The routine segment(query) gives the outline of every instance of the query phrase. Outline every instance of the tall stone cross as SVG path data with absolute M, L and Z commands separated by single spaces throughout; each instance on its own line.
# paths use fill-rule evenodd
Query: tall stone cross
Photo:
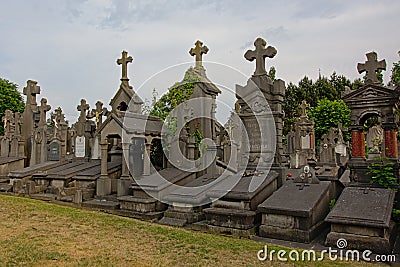
M 36 94 L 40 94 L 40 86 L 37 86 L 37 81 L 29 80 L 27 82 L 27 86 L 23 88 L 23 94 L 27 96 L 27 102 L 26 100 L 27 105 L 37 105 L 36 98 Z
M 49 105 L 47 105 L 47 100 L 46 98 L 42 98 L 41 101 L 41 106 L 38 107 L 38 110 L 40 114 L 39 126 L 47 125 L 46 124 L 46 112 L 48 112 L 51 108 L 51 106 Z
M 207 54 L 209 50 L 207 46 L 203 46 L 203 43 L 199 40 L 197 40 L 195 44 L 195 47 L 190 49 L 189 53 L 191 56 L 195 56 L 195 67 L 197 68 L 202 67 L 202 54 Z
M 90 107 L 89 104 L 87 104 L 85 99 L 81 99 L 81 104 L 77 106 L 77 110 L 80 111 L 80 115 L 78 119 L 78 121 L 83 122 L 87 121 L 86 120 L 86 111 L 89 110 Z
M 385 60 L 377 61 L 377 53 L 375 52 L 371 52 L 366 54 L 368 60 L 364 63 L 358 63 L 357 68 L 358 72 L 361 74 L 362 72 L 366 72 L 366 83 L 380 83 L 380 82 L 377 77 L 377 71 L 382 70 L 386 70 L 386 62 Z
M 260 75 L 265 74 L 267 73 L 265 67 L 265 58 L 267 57 L 272 58 L 277 54 L 277 50 L 273 47 L 269 46 L 265 49 L 266 44 L 267 44 L 265 40 L 261 38 L 257 38 L 254 43 L 255 49 L 254 51 L 250 50 L 247 51 L 244 56 L 247 60 L 251 61 L 256 60 L 256 68 L 254 74 L 255 75 Z
M 127 67 L 128 63 L 132 63 L 133 61 L 133 59 L 130 55 L 128 58 L 127 54 L 128 55 L 127 51 L 123 50 L 125 51 L 122 51 L 122 57 L 119 59 L 117 59 L 117 63 L 118 65 L 122 65 L 122 74 L 121 81 L 129 81 L 129 79 L 127 75 Z
M 309 106 L 311 105 L 307 104 L 306 100 L 303 100 L 300 106 L 301 110 L 301 117 L 307 117 L 307 113 L 306 112 L 307 108 L 311 107 Z

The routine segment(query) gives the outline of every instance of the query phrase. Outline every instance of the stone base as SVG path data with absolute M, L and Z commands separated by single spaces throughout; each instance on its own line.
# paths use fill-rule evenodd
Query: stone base
M 206 220 L 210 225 L 245 230 L 253 228 L 261 222 L 261 215 L 253 211 L 248 210 L 232 209 L 219 208 L 211 207 L 213 208 L 208 208 L 204 210 L 206 216 Z
M 121 177 L 121 178 L 117 180 L 117 195 L 118 197 L 123 196 L 129 195 L 130 191 L 130 187 L 132 183 L 132 180 L 128 177 Z
M 97 180 L 96 187 L 96 195 L 99 196 L 105 196 L 111 194 L 111 179 L 107 177 L 109 176 L 104 177 L 102 176 Z
M 157 221 L 161 218 L 162 218 L 164 213 L 163 211 L 155 212 L 145 212 L 147 213 L 138 212 L 127 210 L 113 210 L 112 213 L 113 214 L 120 216 L 133 218 L 141 220 L 150 221 Z
M 157 200 L 150 197 L 145 198 L 132 196 L 122 196 L 117 198 L 120 204 L 120 206 L 121 210 L 125 210 L 130 211 L 142 213 L 155 212 L 164 211 L 167 207 L 166 205 Z
M 119 203 L 117 202 L 104 200 L 94 199 L 92 200 L 86 201 L 82 203 L 82 206 L 88 208 L 101 211 L 109 211 L 119 209 Z
M 391 254 L 393 249 L 396 236 L 394 229 L 396 224 L 392 223 L 389 233 L 383 237 L 381 236 L 373 236 L 354 234 L 338 232 L 330 232 L 327 236 L 325 244 L 326 246 L 337 247 L 337 240 L 342 239 L 346 239 L 347 243 L 346 249 L 356 249 L 361 251 L 366 250 L 370 250 L 375 253 L 380 254 Z
M 33 199 L 45 201 L 52 201 L 56 200 L 57 196 L 56 194 L 31 194 L 29 197 Z
M 159 223 L 167 225 L 183 227 L 187 224 L 191 224 L 202 220 L 205 218 L 203 211 L 201 207 L 176 207 L 172 206 L 168 208 L 168 210 L 164 213 L 164 217 L 159 221 Z
M 315 238 L 323 232 L 328 232 L 328 224 L 322 221 L 307 230 L 294 229 L 277 227 L 278 226 L 261 225 L 259 228 L 259 236 L 264 237 L 278 239 L 298 242 L 309 243 Z
M 248 229 L 241 229 L 225 227 L 217 226 L 208 224 L 207 221 L 203 221 L 192 224 L 192 229 L 195 230 L 213 234 L 227 235 L 235 237 L 244 238 L 250 238 L 253 236 L 255 236 L 257 231 L 257 227 L 253 227 Z

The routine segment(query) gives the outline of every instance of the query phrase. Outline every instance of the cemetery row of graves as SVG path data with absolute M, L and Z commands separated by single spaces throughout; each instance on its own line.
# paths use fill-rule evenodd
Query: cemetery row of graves
M 369 249 L 376 253 L 392 253 L 395 246 L 397 229 L 392 213 L 400 205 L 397 180 L 399 176 L 399 154 L 397 137 L 400 84 L 384 86 L 376 74 L 386 69 L 386 60 L 380 60 L 375 52 L 366 53 L 367 61 L 357 64 L 357 70 L 365 75 L 365 83 L 356 90 L 345 89 L 341 97 L 351 111 L 349 127 L 345 127 L 340 123 L 316 140 L 315 123 L 308 115 L 309 104 L 305 101 L 298 103 L 301 114 L 294 119 L 294 129 L 283 138 L 285 113 L 283 109 L 286 87 L 284 80 L 270 78 L 264 61 L 275 56 L 278 51 L 261 38 L 254 41 L 255 48 L 246 52 L 244 56 L 248 61 L 255 61 L 255 71 L 245 85 L 236 85 L 236 103 L 231 103 L 234 108 L 224 126 L 216 120 L 216 99 L 222 92 L 207 76 L 201 59 L 209 50 L 198 40 L 189 53 L 195 57 L 195 66 L 188 69 L 185 76 L 190 78 L 174 85 L 186 94 L 186 99 L 164 119 L 143 113 L 144 103 L 129 83 L 127 66 L 134 61 L 125 50 L 116 63 L 122 67 L 121 84 L 109 103 L 110 111 L 98 100 L 92 109 L 84 98 L 77 107 L 80 118 L 70 126 L 60 108 L 52 111 L 49 125 L 46 115 L 52 109 L 45 98 L 37 99 L 42 91 L 37 81 L 29 80 L 23 90 L 26 100 L 23 113 L 7 110 L 3 119 L 4 135 L 0 137 L 0 191 L 49 201 L 68 202 L 79 207 L 86 207 L 111 212 L 115 214 L 213 233 L 245 237 L 256 236 L 307 243 L 322 235 L 326 246 L 336 247 L 338 239 L 346 239 L 348 248 L 362 250 Z M 366 130 L 365 121 L 375 117 L 377 122 Z

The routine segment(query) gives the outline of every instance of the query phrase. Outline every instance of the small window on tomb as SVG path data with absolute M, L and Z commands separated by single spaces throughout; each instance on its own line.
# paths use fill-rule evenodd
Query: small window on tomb
M 121 102 L 117 108 L 117 110 L 122 111 L 127 111 L 128 107 L 128 106 L 124 101 L 122 102 Z

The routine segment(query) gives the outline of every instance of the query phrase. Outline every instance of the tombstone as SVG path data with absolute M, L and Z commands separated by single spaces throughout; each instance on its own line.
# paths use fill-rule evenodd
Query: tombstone
M 49 151 L 48 160 L 51 161 L 58 161 L 61 159 L 61 155 L 60 157 L 61 152 L 60 143 L 55 141 L 54 141 L 49 144 Z
M 101 153 L 100 142 L 101 136 L 100 131 L 102 127 L 103 123 L 103 116 L 108 116 L 110 113 L 107 109 L 106 107 L 103 107 L 103 103 L 101 101 L 97 101 L 95 105 L 96 107 L 97 108 L 91 110 L 91 117 L 95 117 L 96 128 L 96 132 L 93 145 L 91 155 L 92 153 L 92 159 L 100 159 L 101 157 Z
M 89 112 L 90 107 L 87 103 L 85 99 L 81 99 L 81 103 L 77 107 L 77 109 L 80 113 L 78 120 L 75 124 L 75 128 L 76 132 L 73 138 L 74 139 L 75 157 L 81 159 L 90 159 L 94 141 L 96 128 L 95 123 L 89 119 L 90 117 L 90 110 Z
M 288 134 L 289 141 L 288 142 L 289 146 L 290 168 L 296 169 L 303 165 L 307 164 L 316 160 L 315 155 L 315 143 L 314 122 L 310 119 L 308 117 L 306 110 L 309 106 L 304 99 L 301 105 L 301 114 L 299 118 L 297 118 L 295 125 L 295 131 Z
M 305 165 L 297 178 L 288 181 L 276 191 L 271 196 L 258 206 L 258 210 L 262 215 L 262 221 L 259 230 L 259 236 L 292 241 L 309 243 L 328 228 L 327 224 L 323 221 L 329 211 L 329 205 L 330 201 L 329 192 L 330 182 L 326 181 L 319 181 L 316 177 L 312 167 Z
M 272 46 L 266 47 L 266 42 L 261 37 L 254 41 L 255 51 L 250 50 L 245 53 L 245 58 L 250 61 L 256 61 L 256 67 L 254 73 L 245 86 L 236 85 L 236 92 L 239 108 L 239 116 L 244 126 L 240 154 L 241 161 L 239 165 L 240 173 L 226 179 L 237 179 L 238 183 L 221 198 L 221 191 L 226 191 L 224 183 L 219 184 L 209 190 L 206 195 L 213 201 L 210 208 L 203 209 L 207 220 L 193 224 L 193 228 L 213 232 L 221 232 L 239 236 L 249 236 L 253 234 L 259 223 L 257 219 L 257 206 L 274 192 L 283 181 L 283 174 L 282 117 L 282 105 L 285 88 L 283 80 L 272 81 L 265 69 L 265 57 L 273 58 L 277 52 Z M 250 189 L 253 179 L 262 179 L 261 184 L 255 189 Z M 269 128 L 276 128 L 275 136 L 266 134 Z M 271 151 L 273 136 L 276 140 L 275 154 Z M 265 100 L 269 102 L 269 107 L 265 104 Z
M 397 139 L 396 134 L 397 128 L 397 108 L 400 103 L 400 88 L 389 88 L 381 85 L 376 74 L 378 70 L 385 69 L 386 65 L 384 59 L 378 62 L 376 52 L 367 53 L 367 62 L 358 64 L 357 68 L 360 73 L 366 72 L 366 82 L 362 87 L 343 96 L 344 100 L 351 110 L 350 118 L 351 124 L 349 128 L 352 133 L 351 157 L 348 162 L 350 170 L 350 183 L 343 191 L 332 210 L 327 216 L 326 221 L 331 224 L 331 230 L 326 239 L 326 244 L 332 246 L 340 238 L 346 239 L 347 243 L 346 249 L 367 249 L 377 253 L 390 254 L 396 237 L 396 232 L 393 228 L 394 223 L 390 220 L 395 198 L 395 193 L 389 189 L 384 189 L 379 185 L 371 184 L 371 174 L 368 174 L 368 166 L 378 161 L 374 158 L 366 158 L 364 123 L 367 118 L 379 114 L 383 130 L 383 155 L 386 161 L 393 163 L 394 174 L 397 178 L 399 169 L 398 162 Z M 380 148 L 380 144 L 373 144 L 372 140 L 377 138 L 380 134 L 380 129 L 377 128 L 375 137 L 370 138 L 369 147 L 376 151 Z
M 41 101 L 41 105 L 37 107 L 39 120 L 33 131 L 33 135 L 31 137 L 31 148 L 30 167 L 37 164 L 44 163 L 47 159 L 47 139 L 48 141 L 47 134 L 47 126 L 46 113 L 51 109 L 50 105 L 47 105 L 47 99 L 42 97 Z

